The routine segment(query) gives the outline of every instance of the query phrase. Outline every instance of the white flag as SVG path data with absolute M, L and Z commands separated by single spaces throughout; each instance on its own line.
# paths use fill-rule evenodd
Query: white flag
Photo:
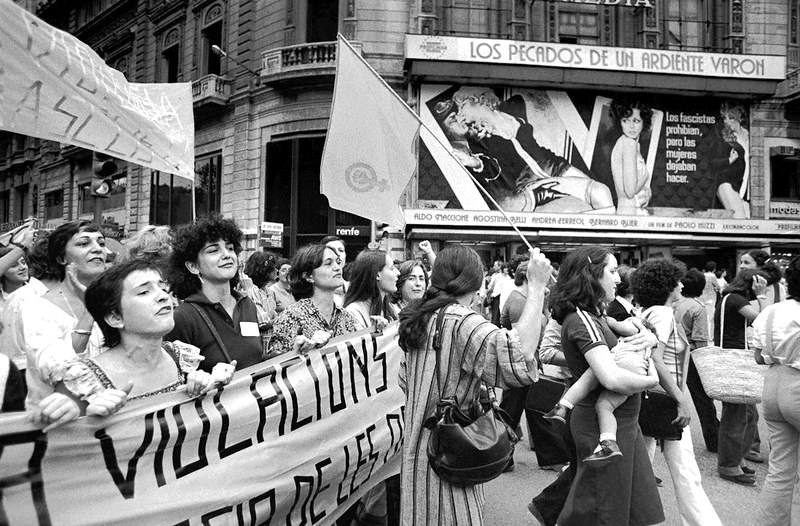
M 321 165 L 321 191 L 328 199 L 331 207 L 399 227 L 405 227 L 404 215 L 398 201 L 416 168 L 416 139 L 419 126 L 418 118 L 340 34 L 338 41 L 336 79 L 331 115 Z
M 91 149 L 114 157 L 194 180 L 194 123 L 190 83 L 168 84 L 144 84 L 128 83 L 122 73 L 108 66 L 90 47 L 71 35 L 53 27 L 9 0 L 0 0 L 0 129 Z

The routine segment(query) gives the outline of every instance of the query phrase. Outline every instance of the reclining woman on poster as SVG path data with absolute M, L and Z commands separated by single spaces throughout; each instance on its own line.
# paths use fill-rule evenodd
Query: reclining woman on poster
M 71 361 L 65 370 L 62 381 L 55 385 L 56 391 L 45 400 L 46 404 L 29 409 L 30 419 L 37 424 L 46 424 L 45 432 L 83 415 L 105 417 L 114 414 L 129 401 L 183 389 L 189 397 L 198 396 L 217 386 L 230 383 L 236 363 L 215 365 L 211 374 L 197 369 L 203 357 L 197 348 L 181 342 L 165 342 L 161 339 L 174 328 L 173 306 L 164 281 L 157 266 L 152 262 L 141 260 L 131 260 L 110 269 L 90 284 L 85 293 L 86 306 L 102 332 L 108 350 L 94 357 L 82 356 Z

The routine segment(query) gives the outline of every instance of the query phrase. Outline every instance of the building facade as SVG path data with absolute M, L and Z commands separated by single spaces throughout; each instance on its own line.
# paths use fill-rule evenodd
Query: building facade
M 131 82 L 191 82 L 195 115 L 195 214 L 218 212 L 235 219 L 245 230 L 250 248 L 258 247 L 262 222 L 282 224 L 281 251 L 289 254 L 305 243 L 336 232 L 350 239 L 353 249 L 371 241 L 369 220 L 329 208 L 319 189 L 319 168 L 333 91 L 337 33 L 342 33 L 395 90 L 408 100 L 429 127 L 420 144 L 418 169 L 405 195 L 407 229 L 390 232 L 386 244 L 398 260 L 410 256 L 417 240 L 431 239 L 438 249 L 452 241 L 474 245 L 486 258 L 507 257 L 520 246 L 518 237 L 476 186 L 497 174 L 472 182 L 465 168 L 481 155 L 526 191 L 538 188 L 525 178 L 538 171 L 523 153 L 524 169 L 510 165 L 510 151 L 474 143 L 467 149 L 469 160 L 459 166 L 436 113 L 460 96 L 490 99 L 533 129 L 528 136 L 605 187 L 613 200 L 604 207 L 605 193 L 587 210 L 566 205 L 575 194 L 537 196 L 537 210 L 507 201 L 512 218 L 531 241 L 558 255 L 583 242 L 615 246 L 623 261 L 634 263 L 653 254 L 673 254 L 699 266 L 708 258 L 730 266 L 740 249 L 765 246 L 780 252 L 793 252 L 800 243 L 800 113 L 800 33 L 797 1 L 689 0 L 229 0 L 50 0 L 26 3 L 39 17 L 83 40 Z M 0 222 L 10 224 L 32 215 L 49 227 L 70 219 L 100 217 L 110 235 L 126 235 L 149 223 L 176 225 L 191 220 L 193 201 L 189 181 L 119 161 L 111 197 L 96 201 L 91 195 L 92 153 L 83 149 L 3 132 L 0 136 Z M 608 115 L 613 101 L 645 102 L 656 119 L 639 143 L 651 193 L 635 210 L 622 209 L 610 155 L 619 133 Z M 718 184 L 736 163 L 735 192 L 746 205 L 745 217 L 720 203 Z M 723 124 L 723 108 L 743 109 L 737 141 Z

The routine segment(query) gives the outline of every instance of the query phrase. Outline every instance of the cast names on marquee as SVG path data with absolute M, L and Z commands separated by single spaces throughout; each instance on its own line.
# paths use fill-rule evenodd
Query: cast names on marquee
M 765 220 L 740 220 L 709 218 L 694 216 L 690 217 L 652 216 L 643 217 L 606 215 L 590 215 L 518 213 L 508 213 L 509 219 L 518 227 L 566 229 L 590 230 L 600 228 L 614 230 L 618 229 L 670 233 L 680 232 L 691 233 L 726 233 L 786 234 L 800 231 L 800 222 L 777 222 Z M 467 227 L 483 227 L 488 226 L 507 227 L 508 223 L 501 213 L 493 211 L 438 210 L 424 209 L 407 209 L 406 214 L 406 221 L 411 226 L 417 225 L 422 226 L 441 225 Z

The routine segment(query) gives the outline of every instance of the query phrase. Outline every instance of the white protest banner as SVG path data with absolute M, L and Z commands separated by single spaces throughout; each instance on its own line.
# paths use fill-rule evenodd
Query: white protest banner
M 399 472 L 405 398 L 398 385 L 400 354 L 395 323 L 377 337 L 364 331 L 305 357 L 277 358 L 238 372 L 231 384 L 202 398 L 189 399 L 181 392 L 130 403 L 121 413 L 107 419 L 84 418 L 44 435 L 26 424 L 22 414 L 0 416 L 0 522 L 11 526 L 56 524 L 205 525 L 237 524 L 330 525 L 367 490 L 385 478 Z
M 194 180 L 194 123 L 190 83 L 164 84 L 139 84 L 127 82 L 122 73 L 108 66 L 90 47 L 71 35 L 49 25 L 9 0 L 0 0 L 0 129 L 91 149 L 114 157 Z

